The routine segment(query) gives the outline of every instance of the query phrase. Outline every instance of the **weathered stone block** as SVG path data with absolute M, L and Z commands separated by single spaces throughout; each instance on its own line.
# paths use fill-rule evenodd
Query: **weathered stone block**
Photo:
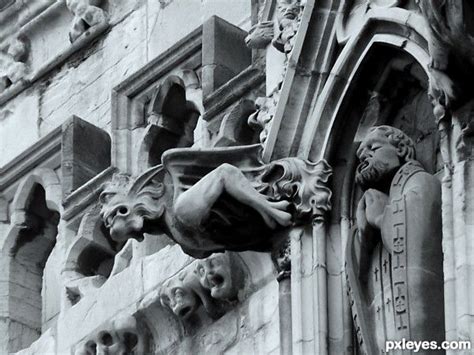
M 83 120 L 74 115 L 70 120 L 63 124 L 62 129 L 63 133 L 62 138 L 62 181 L 63 197 L 65 197 L 109 166 L 111 161 L 111 141 L 109 136 L 106 132 Z
M 239 28 L 216 16 L 213 16 L 203 24 L 203 32 L 202 83 L 203 93 L 204 97 L 210 94 L 216 89 L 241 72 L 251 64 L 251 50 L 245 45 L 245 39 L 247 32 Z

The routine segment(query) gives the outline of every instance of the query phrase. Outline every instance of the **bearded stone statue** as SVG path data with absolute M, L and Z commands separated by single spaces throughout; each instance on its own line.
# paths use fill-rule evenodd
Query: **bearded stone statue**
M 371 129 L 356 152 L 360 162 L 356 174 L 356 181 L 365 191 L 358 204 L 356 212 L 357 228 L 346 250 L 346 272 L 355 328 L 362 353 L 375 354 L 385 350 L 385 340 L 426 340 L 442 342 L 444 338 L 444 310 L 441 208 L 441 191 L 439 181 L 424 170 L 420 163 L 416 161 L 413 141 L 401 131 L 389 126 L 379 126 Z

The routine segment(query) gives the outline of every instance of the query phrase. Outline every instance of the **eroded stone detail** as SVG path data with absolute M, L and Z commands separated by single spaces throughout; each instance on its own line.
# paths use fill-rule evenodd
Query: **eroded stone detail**
M 11 85 L 19 82 L 25 78 L 28 72 L 28 68 L 26 64 L 26 60 L 28 55 L 28 47 L 25 39 L 17 37 L 11 41 L 6 52 L 0 52 L 0 92 L 6 89 Z
M 257 108 L 257 111 L 250 115 L 248 119 L 248 124 L 255 129 L 260 130 L 259 139 L 261 143 L 265 143 L 268 136 L 272 121 L 275 114 L 278 102 L 279 96 L 279 91 L 274 91 L 273 94 L 268 97 L 260 97 L 256 100 L 255 104 Z
M 274 21 L 262 21 L 253 26 L 250 30 L 249 33 L 245 39 L 246 44 L 249 48 L 256 49 L 261 49 L 265 48 L 268 44 L 272 42 L 275 34 L 274 27 Z
M 278 0 L 278 8 L 277 19 L 279 32 L 273 41 L 273 45 L 280 51 L 287 54 L 290 53 L 294 46 L 297 32 L 300 24 L 304 6 L 306 1 L 302 0 Z
M 73 14 L 75 16 L 73 22 L 69 35 L 71 43 L 75 42 L 80 37 L 89 29 L 99 25 L 107 23 L 108 19 L 108 15 L 104 10 L 100 8 L 104 0 L 67 0 L 66 4 L 68 8 Z
M 296 158 L 286 158 L 263 165 L 260 160 L 260 145 L 235 147 L 201 150 L 182 148 L 169 150 L 163 156 L 163 164 L 153 167 L 138 177 L 125 190 L 113 184 L 105 188 L 101 196 L 102 207 L 101 214 L 113 240 L 121 244 L 131 238 L 142 239 L 144 233 L 156 234 L 165 233 L 179 244 L 185 253 L 198 258 L 206 257 L 215 252 L 230 250 L 238 251 L 247 250 L 263 251 L 271 249 L 273 230 L 306 223 L 319 215 L 324 215 L 330 208 L 331 191 L 326 185 L 332 170 L 324 160 L 314 163 Z
M 473 79 L 471 75 L 474 64 L 474 55 L 473 24 L 472 20 L 474 13 L 467 1 L 446 0 L 442 2 L 442 7 L 437 1 L 429 0 L 417 0 L 418 4 L 429 28 L 430 35 L 429 42 L 429 50 L 431 58 L 429 94 L 433 101 L 435 117 L 439 120 L 443 119 L 454 108 L 466 101 L 467 96 L 471 94 L 470 85 Z
M 441 194 L 439 180 L 427 173 L 415 159 L 414 142 L 400 130 L 387 126 L 380 126 L 371 129 L 359 147 L 357 154 L 361 162 L 357 169 L 356 182 L 366 190 L 359 203 L 356 211 L 357 227 L 354 238 L 349 240 L 346 252 L 346 269 L 354 323 L 361 351 L 368 354 L 379 353 L 384 349 L 385 341 L 406 338 L 417 340 L 427 339 L 444 340 L 443 268 L 441 242 Z
M 149 352 L 147 333 L 134 316 L 122 316 L 104 325 L 88 339 L 79 345 L 75 351 L 75 355 L 85 355 L 108 354 L 120 355 L 131 354 L 144 354 Z

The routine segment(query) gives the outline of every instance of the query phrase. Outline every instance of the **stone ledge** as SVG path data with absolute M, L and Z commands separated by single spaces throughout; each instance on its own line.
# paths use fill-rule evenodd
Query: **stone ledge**
M 207 97 L 204 102 L 204 106 L 206 110 L 203 116 L 204 121 L 209 121 L 233 103 L 242 98 L 244 94 L 264 83 L 265 79 L 265 71 L 258 62 L 255 64 L 250 66 Z

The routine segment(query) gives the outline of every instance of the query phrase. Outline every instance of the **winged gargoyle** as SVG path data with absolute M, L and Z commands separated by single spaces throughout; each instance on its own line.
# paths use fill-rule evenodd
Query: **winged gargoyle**
M 287 158 L 264 164 L 259 160 L 261 145 L 219 148 L 200 150 L 189 148 L 177 148 L 165 152 L 162 158 L 163 164 L 150 168 L 133 181 L 123 182 L 123 175 L 105 187 L 100 198 L 102 205 L 101 214 L 105 224 L 109 228 L 112 239 L 121 245 L 131 238 L 142 239 L 143 233 L 156 234 L 164 233 L 177 242 L 187 254 L 197 258 L 204 258 L 215 252 L 227 250 L 239 251 L 246 250 L 264 251 L 271 248 L 273 230 L 307 222 L 329 210 L 331 192 L 326 185 L 331 174 L 331 169 L 325 161 L 314 163 L 297 158 Z
M 442 119 L 446 114 L 446 110 L 455 108 L 466 100 L 466 96 L 472 94 L 472 83 L 474 79 L 474 7 L 471 0 L 417 0 L 418 4 L 430 30 L 429 49 L 431 58 L 430 73 L 430 83 L 429 94 L 433 101 L 435 107 L 434 112 L 437 119 Z

